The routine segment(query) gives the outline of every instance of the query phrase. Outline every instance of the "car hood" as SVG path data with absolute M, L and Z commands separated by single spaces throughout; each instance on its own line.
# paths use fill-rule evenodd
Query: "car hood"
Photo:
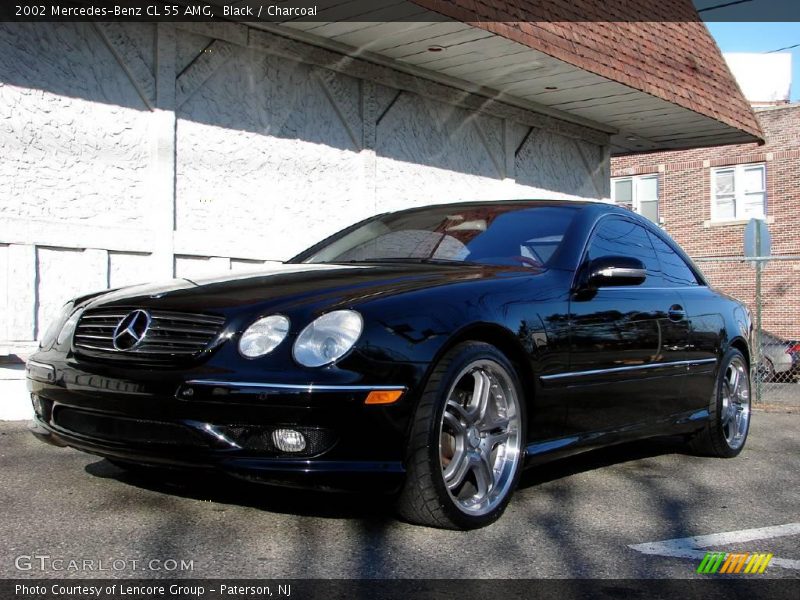
M 327 307 L 354 306 L 363 301 L 422 289 L 463 282 L 535 274 L 536 270 L 480 265 L 404 264 L 385 265 L 275 264 L 262 271 L 238 274 L 204 280 L 183 278 L 159 284 L 133 286 L 112 291 L 96 298 L 90 303 L 90 307 L 111 306 L 133 306 L 145 308 L 194 312 L 214 311 L 223 313 L 247 309 L 257 310 L 265 307 L 279 311 L 283 306 L 294 308 L 302 306 L 323 304 Z

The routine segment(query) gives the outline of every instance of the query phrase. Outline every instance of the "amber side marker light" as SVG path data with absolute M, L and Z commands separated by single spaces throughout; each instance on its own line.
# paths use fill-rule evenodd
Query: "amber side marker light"
M 388 391 L 371 391 L 365 400 L 365 404 L 372 405 L 387 404 L 391 404 L 397 401 L 403 395 L 403 390 L 392 390 Z

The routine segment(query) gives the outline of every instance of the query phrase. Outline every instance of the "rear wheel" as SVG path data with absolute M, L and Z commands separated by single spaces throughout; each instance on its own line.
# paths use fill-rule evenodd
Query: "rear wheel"
M 698 454 L 729 458 L 736 456 L 741 452 L 745 444 L 749 430 L 751 407 L 751 389 L 748 365 L 742 353 L 738 350 L 731 348 L 722 359 L 709 411 L 710 417 L 706 427 L 695 435 L 690 443 L 693 450 Z
M 414 523 L 452 529 L 470 529 L 490 524 L 502 514 L 518 481 L 524 452 L 525 417 L 522 390 L 514 368 L 505 356 L 493 346 L 478 342 L 467 342 L 454 347 L 436 366 L 420 400 L 412 427 L 406 461 L 407 477 L 398 501 L 398 509 L 402 517 Z

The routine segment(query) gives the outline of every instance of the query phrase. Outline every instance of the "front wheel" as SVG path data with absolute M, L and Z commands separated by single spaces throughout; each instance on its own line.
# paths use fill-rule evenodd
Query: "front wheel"
M 714 392 L 709 408 L 710 416 L 705 428 L 696 434 L 690 443 L 693 450 L 698 454 L 728 458 L 736 456 L 741 452 L 745 444 L 749 430 L 751 407 L 751 390 L 749 369 L 745 358 L 739 350 L 730 348 L 721 361 Z
M 399 513 L 408 521 L 429 526 L 453 529 L 471 529 L 489 524 L 500 516 L 508 503 L 519 478 L 524 454 L 525 411 L 522 389 L 514 368 L 505 356 L 493 346 L 479 342 L 465 342 L 451 349 L 436 366 L 424 390 L 415 414 L 407 452 L 407 477 L 398 502 Z

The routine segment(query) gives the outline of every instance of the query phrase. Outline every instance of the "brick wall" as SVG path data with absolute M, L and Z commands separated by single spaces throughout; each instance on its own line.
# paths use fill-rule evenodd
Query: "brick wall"
M 800 104 L 757 110 L 757 115 L 766 140 L 766 145 L 750 144 L 612 157 L 612 177 L 647 174 L 659 174 L 659 213 L 665 229 L 693 257 L 739 256 L 743 255 L 743 237 L 746 221 L 721 224 L 711 222 L 711 169 L 715 167 L 751 163 L 765 163 L 766 169 L 767 216 L 771 238 L 773 255 L 800 255 Z M 800 261 L 772 262 L 765 267 L 762 283 L 763 328 L 785 337 L 800 338 Z M 701 262 L 700 266 L 713 285 L 753 306 L 755 281 L 754 269 L 747 264 L 732 262 Z

